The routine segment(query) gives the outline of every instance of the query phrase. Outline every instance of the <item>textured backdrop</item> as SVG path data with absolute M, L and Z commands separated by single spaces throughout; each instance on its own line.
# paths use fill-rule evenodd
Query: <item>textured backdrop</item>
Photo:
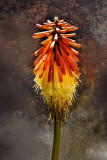
M 63 19 L 71 24 L 79 27 L 76 38 L 77 42 L 82 44 L 82 48 L 80 51 L 80 57 L 81 83 L 78 89 L 78 95 L 77 99 L 70 108 L 66 124 L 62 129 L 60 160 L 107 160 L 107 145 L 106 141 L 107 137 L 106 127 L 107 107 L 107 53 L 106 51 L 107 47 L 106 42 L 107 28 L 106 13 L 107 4 L 105 0 L 99 1 L 101 0 L 4 0 L 0 2 L 0 160 L 50 160 L 53 137 L 53 124 L 48 120 L 49 114 L 47 105 L 43 103 L 42 97 L 34 91 L 33 87 L 34 83 L 33 81 L 34 75 L 32 74 L 34 57 L 33 54 L 35 50 L 39 49 L 41 40 L 33 40 L 32 38 L 33 32 L 41 31 L 35 27 L 36 22 L 41 24 L 48 19 L 53 20 L 56 15 L 61 19 Z

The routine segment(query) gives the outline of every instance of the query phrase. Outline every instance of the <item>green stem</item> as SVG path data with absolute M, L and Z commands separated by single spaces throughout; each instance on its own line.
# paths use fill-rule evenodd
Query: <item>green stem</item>
M 54 135 L 53 144 L 52 155 L 51 160 L 59 160 L 60 144 L 61 131 L 61 127 L 60 120 L 58 120 L 55 116 L 54 125 Z

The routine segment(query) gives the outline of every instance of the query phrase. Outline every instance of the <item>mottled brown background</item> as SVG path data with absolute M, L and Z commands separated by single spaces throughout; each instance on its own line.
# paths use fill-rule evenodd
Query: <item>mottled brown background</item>
M 81 83 L 78 89 L 78 95 L 77 100 L 73 103 L 73 107 L 70 107 L 70 111 L 65 125 L 62 130 L 60 160 L 107 160 L 107 142 L 106 144 L 107 136 L 106 132 L 107 102 L 107 55 L 106 48 L 107 50 L 106 40 L 107 30 L 106 11 L 107 5 L 106 0 L 4 0 L 0 2 L 0 160 L 50 160 L 53 136 L 53 125 L 48 120 L 49 114 L 46 103 L 44 104 L 41 96 L 35 93 L 32 87 L 34 84 L 33 80 L 34 76 L 32 73 L 32 64 L 34 60 L 33 54 L 35 50 L 39 49 L 41 40 L 33 40 L 32 37 L 33 33 L 39 31 L 35 26 L 36 22 L 41 24 L 49 18 L 51 21 L 56 16 L 74 25 L 80 27 L 78 28 L 76 40 L 84 46 L 80 50 L 80 62 L 79 64 L 81 72 Z

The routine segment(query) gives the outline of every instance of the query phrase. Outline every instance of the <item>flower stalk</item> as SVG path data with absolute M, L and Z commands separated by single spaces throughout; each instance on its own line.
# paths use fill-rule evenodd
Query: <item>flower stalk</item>
M 60 146 L 61 132 L 61 124 L 59 119 L 55 116 L 54 123 L 54 133 L 53 144 L 52 155 L 51 160 L 59 160 Z

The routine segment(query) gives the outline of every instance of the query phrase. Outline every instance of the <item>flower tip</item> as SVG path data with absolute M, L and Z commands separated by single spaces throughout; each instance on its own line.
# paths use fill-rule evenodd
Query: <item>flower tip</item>
M 42 25 L 38 24 L 36 24 L 36 27 L 42 28 Z
M 49 20 L 46 21 L 49 23 L 51 23 L 51 21 Z
M 33 39 L 35 39 L 35 36 L 32 36 Z
M 54 21 L 57 22 L 58 21 L 58 17 L 54 17 Z
M 79 47 L 81 48 L 82 47 L 81 43 Z
M 73 28 L 76 30 L 78 30 L 78 27 Z
M 37 50 L 34 54 L 36 57 L 38 54 Z
M 39 25 L 40 24 L 36 24 L 37 28 Z
M 76 33 L 71 34 L 74 36 L 76 36 Z

